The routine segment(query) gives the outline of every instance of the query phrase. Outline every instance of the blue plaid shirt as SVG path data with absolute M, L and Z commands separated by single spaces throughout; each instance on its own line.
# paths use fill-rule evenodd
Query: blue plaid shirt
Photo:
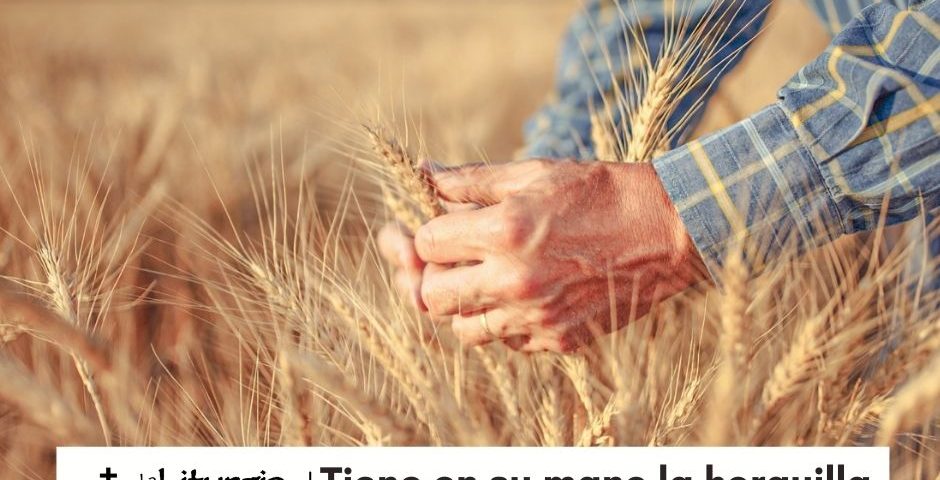
M 887 224 L 905 221 L 940 207 L 940 0 L 918 1 L 811 0 L 812 6 L 835 36 L 827 49 L 802 69 L 779 92 L 777 102 L 726 129 L 686 143 L 654 161 L 654 166 L 713 276 L 719 270 L 730 240 L 752 238 L 764 251 L 750 253 L 752 262 L 761 263 L 777 258 L 782 252 L 805 250 L 847 234 L 875 229 L 887 198 Z M 547 104 L 526 124 L 527 156 L 591 159 L 589 105 L 601 105 L 603 92 L 611 87 L 611 72 L 625 68 L 617 59 L 627 43 L 620 12 L 612 0 L 595 0 L 574 20 L 565 37 L 557 73 L 557 98 Z M 732 22 L 726 49 L 728 53 L 745 45 L 759 30 L 769 0 L 746 0 Z M 656 52 L 662 40 L 662 1 L 636 0 L 638 15 L 627 21 L 642 21 L 649 46 Z M 709 1 L 697 0 L 692 14 L 704 12 Z M 933 240 L 934 257 L 940 252 L 940 239 Z M 716 70 L 714 78 L 701 82 L 706 86 L 723 74 Z M 704 88 L 690 97 L 708 96 Z

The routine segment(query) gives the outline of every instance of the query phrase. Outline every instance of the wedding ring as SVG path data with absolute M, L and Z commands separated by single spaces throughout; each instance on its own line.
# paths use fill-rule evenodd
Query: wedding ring
M 496 336 L 489 327 L 487 319 L 486 312 L 482 312 L 480 316 L 480 323 L 483 330 L 488 336 L 492 338 L 496 338 Z

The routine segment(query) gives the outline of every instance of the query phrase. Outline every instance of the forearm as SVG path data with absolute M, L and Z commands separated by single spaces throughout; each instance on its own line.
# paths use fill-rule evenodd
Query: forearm
M 611 91 L 629 89 L 626 79 L 630 77 L 628 69 L 636 69 L 640 48 L 648 48 L 655 58 L 667 34 L 665 26 L 675 12 L 667 12 L 663 1 L 647 0 L 616 3 L 611 0 L 590 1 L 583 13 L 574 19 L 564 37 L 556 73 L 556 88 L 552 98 L 526 123 L 526 157 L 590 159 L 594 157 L 590 131 L 590 113 L 592 108 L 600 109 L 612 99 Z M 708 64 L 709 72 L 683 99 L 669 123 L 673 126 L 684 114 L 700 111 L 723 75 L 735 65 L 742 51 L 750 42 L 761 27 L 768 1 L 764 0 L 728 1 L 728 27 L 717 41 L 722 47 Z M 701 18 L 709 13 L 712 0 L 678 2 L 675 11 L 688 16 L 688 29 L 694 29 Z M 637 45 L 629 32 L 642 26 L 642 45 Z M 689 132 L 695 125 L 698 116 L 693 114 L 691 120 L 682 126 Z M 610 110 L 614 121 L 619 123 L 620 110 L 615 107 Z M 674 136 L 677 141 L 682 134 Z M 630 56 L 635 60 L 631 65 Z
M 818 0 L 805 0 L 820 18 L 825 26 L 833 36 L 839 34 L 847 24 L 854 20 L 861 12 L 865 8 L 885 0 L 854 0 L 850 1 Z M 926 3 L 926 0 L 887 0 L 895 5 L 904 8 Z
M 886 222 L 890 224 L 903 221 L 940 205 L 940 122 L 937 111 L 940 104 L 938 61 L 940 45 L 936 36 L 938 3 L 934 0 L 915 13 L 884 4 L 866 9 L 837 36 L 829 48 L 782 89 L 777 103 L 744 121 L 675 150 L 654 162 L 657 170 L 692 237 L 713 274 L 717 271 L 732 240 L 748 238 L 762 249 L 749 260 L 758 265 L 785 252 L 800 252 L 850 233 L 874 229 L 884 200 L 888 198 Z

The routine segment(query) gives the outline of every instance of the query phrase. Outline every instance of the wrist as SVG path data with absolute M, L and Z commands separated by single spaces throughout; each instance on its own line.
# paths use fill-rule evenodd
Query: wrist
M 690 285 L 709 278 L 708 270 L 702 257 L 677 209 L 666 196 L 668 207 L 665 211 L 665 216 L 671 232 L 675 255 L 673 259 L 673 267 L 681 270 L 689 276 Z
M 637 237 L 634 241 L 648 244 L 660 252 L 659 257 L 667 264 L 662 266 L 676 277 L 687 279 L 689 286 L 709 276 L 703 259 L 682 218 L 672 201 L 652 164 L 608 164 L 617 185 L 619 215 L 626 220 L 625 228 L 635 231 Z

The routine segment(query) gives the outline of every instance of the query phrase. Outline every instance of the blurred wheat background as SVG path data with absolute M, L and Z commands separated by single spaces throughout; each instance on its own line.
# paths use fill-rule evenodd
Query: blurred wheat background
M 509 161 L 521 144 L 521 124 L 551 90 L 556 44 L 578 1 L 441 2 L 404 0 L 326 3 L 200 2 L 2 3 L 0 11 L 0 379 L 0 478 L 52 479 L 56 444 L 167 445 L 335 445 L 402 444 L 592 445 L 751 444 L 821 445 L 892 444 L 896 478 L 940 478 L 937 403 L 940 368 L 937 298 L 918 287 L 925 281 L 904 268 L 920 248 L 914 242 L 887 249 L 879 236 L 845 241 L 750 278 L 743 264 L 728 271 L 728 290 L 692 292 L 573 357 L 523 356 L 496 346 L 467 351 L 396 297 L 372 240 L 376 227 L 388 219 L 379 193 L 354 164 L 369 146 L 352 133 L 361 120 L 380 118 L 409 134 L 409 146 L 441 162 Z M 828 43 L 822 28 L 800 2 L 780 1 L 771 12 L 772 23 L 709 106 L 701 132 L 727 125 L 773 100 L 776 88 Z

